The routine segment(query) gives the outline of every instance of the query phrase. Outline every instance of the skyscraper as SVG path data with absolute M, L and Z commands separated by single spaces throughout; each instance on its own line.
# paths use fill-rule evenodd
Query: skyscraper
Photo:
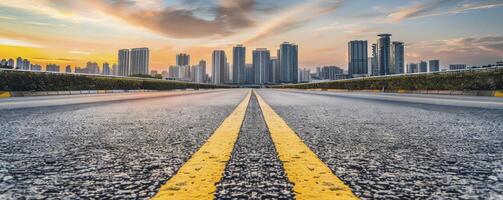
M 109 63 L 105 62 L 104 64 L 103 62 L 102 70 L 102 74 L 105 75 L 111 75 L 111 71 Z
M 429 63 L 429 72 L 436 72 L 440 71 L 440 61 L 438 60 L 430 60 Z
M 378 65 L 377 48 L 377 44 L 372 44 L 372 51 L 371 68 L 371 74 L 372 76 L 376 76 L 380 75 L 379 67 Z
M 212 56 L 212 69 L 213 83 L 216 84 L 221 84 L 225 83 L 225 74 L 226 70 L 225 70 L 227 62 L 226 56 L 224 51 L 222 50 L 214 50 Z
M 60 72 L 60 66 L 56 64 L 49 64 L 47 65 L 46 66 L 46 71 L 51 72 Z
M 68 64 L 65 68 L 65 73 L 71 73 L 72 72 L 70 64 L 69 66 Z
M 254 83 L 257 84 L 264 84 L 269 82 L 269 73 L 268 73 L 270 69 L 270 51 L 264 48 L 257 48 L 257 49 L 253 51 L 253 62 L 254 80 L 255 78 Z
M 183 53 L 181 53 L 176 55 L 176 65 L 179 66 L 186 66 L 190 65 L 190 55 Z
M 287 42 L 283 42 L 280 46 L 278 57 L 280 65 L 280 82 L 283 83 L 297 83 L 298 81 L 298 46 Z
M 426 61 L 420 61 L 419 66 L 418 72 L 428 72 L 428 65 Z
M 121 76 L 129 76 L 130 74 L 130 53 L 129 49 L 122 49 L 118 51 L 118 75 Z
M 348 60 L 349 62 L 348 66 L 348 70 L 350 75 L 367 75 L 368 73 L 368 48 L 367 41 L 363 41 L 357 40 L 355 41 L 350 41 L 348 44 Z
M 417 73 L 418 71 L 418 64 L 416 63 L 409 63 L 407 66 L 407 71 L 408 75 L 410 73 Z
M 87 73 L 92 74 L 99 74 L 99 67 L 97 63 L 95 62 L 88 62 L 87 61 L 86 66 Z
M 403 42 L 394 41 L 391 45 L 391 60 L 389 72 L 391 74 L 403 74 L 404 72 L 404 44 Z
M 233 73 L 232 77 L 233 83 L 240 84 L 244 83 L 245 81 L 245 75 L 244 71 L 246 60 L 246 49 L 247 48 L 242 45 L 238 45 L 234 47 L 233 48 L 233 62 L 232 66 L 233 68 L 232 73 Z
M 280 69 L 279 60 L 277 58 L 273 57 L 272 57 L 270 61 L 270 75 L 269 79 L 271 83 L 279 83 L 280 77 Z
M 333 66 L 325 66 L 321 68 L 321 73 L 320 77 L 321 79 L 336 80 L 338 75 L 343 73 L 343 69 L 339 68 L 341 67 Z
M 131 49 L 131 56 L 130 61 L 131 59 L 130 66 L 131 70 L 130 71 L 130 75 L 148 75 L 150 70 L 149 67 L 149 49 L 147 48 L 135 48 Z
M 246 81 L 244 81 L 248 84 L 253 84 L 254 82 L 254 76 L 253 65 L 251 64 L 246 64 L 245 67 L 245 73 Z
M 207 80 L 205 80 L 206 74 L 206 61 L 203 60 L 202 59 L 196 67 L 194 73 L 194 81 L 198 83 L 203 83 Z
M 391 54 L 391 34 L 379 34 L 378 36 L 380 37 L 377 42 L 377 62 L 379 70 L 379 74 L 382 75 L 386 75 L 390 74 Z
M 178 79 L 179 75 L 179 67 L 177 66 L 170 66 L 168 70 L 168 77 L 171 78 Z
M 16 65 L 15 69 L 21 69 L 22 70 L 24 66 L 23 65 L 23 59 L 20 57 L 19 56 L 16 60 Z

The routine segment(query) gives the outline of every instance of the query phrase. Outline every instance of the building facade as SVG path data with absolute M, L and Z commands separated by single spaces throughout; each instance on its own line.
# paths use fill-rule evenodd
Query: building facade
M 466 65 L 467 64 L 452 64 L 450 65 L 449 66 L 449 70 L 463 70 L 467 68 Z
M 129 76 L 130 74 L 130 50 L 128 49 L 122 49 L 118 51 L 118 75 L 121 76 Z
M 275 84 L 279 83 L 280 77 L 280 68 L 279 61 L 276 57 L 272 57 L 270 61 L 270 73 L 269 71 L 270 76 L 269 78 L 270 82 Z
M 430 60 L 429 63 L 429 72 L 436 72 L 440 71 L 440 61 L 438 60 Z
M 407 66 L 407 73 L 418 73 L 418 64 L 416 63 L 409 63 Z
M 426 61 L 420 61 L 418 65 L 418 72 L 428 72 L 428 65 Z
M 190 56 L 189 54 L 181 53 L 176 55 L 176 65 L 179 66 L 189 66 L 190 64 Z
M 131 59 L 130 66 L 130 75 L 148 75 L 150 71 L 149 64 L 149 49 L 147 48 L 135 48 L 131 49 L 131 54 L 130 61 Z
M 270 51 L 264 48 L 258 48 L 252 52 L 253 62 L 252 62 L 254 74 L 254 83 L 257 84 L 262 84 L 269 83 L 270 62 Z
M 298 81 L 298 47 L 297 45 L 286 42 L 280 45 L 280 47 L 278 57 L 280 65 L 280 82 L 283 83 L 297 83 Z
M 333 66 L 325 66 L 321 68 L 321 74 L 320 78 L 322 79 L 329 80 L 337 80 L 338 75 L 343 74 L 343 69 L 339 68 L 341 67 Z
M 380 37 L 377 42 L 377 63 L 379 70 L 379 75 L 386 75 L 390 74 L 389 71 L 390 66 L 391 62 L 391 34 L 379 34 L 378 36 Z
M 376 76 L 380 75 L 379 67 L 378 65 L 377 48 L 377 44 L 372 44 L 372 51 L 371 68 L 371 72 L 370 72 L 372 76 Z
M 102 74 L 105 75 L 112 75 L 111 70 L 109 63 L 105 62 L 104 64 L 103 62 L 102 69 Z
M 233 83 L 237 84 L 241 84 L 245 83 L 245 71 L 244 73 L 246 62 L 246 49 L 247 48 L 242 45 L 238 45 L 234 47 L 233 48 L 233 52 L 232 77 Z
M 348 42 L 348 73 L 351 75 L 367 75 L 368 73 L 368 46 L 367 41 L 357 40 L 353 41 Z
M 221 50 L 214 50 L 212 56 L 212 82 L 215 84 L 224 84 L 226 76 L 225 76 L 227 61 L 225 51 Z
M 404 72 L 405 61 L 404 60 L 405 56 L 404 47 L 404 43 L 402 42 L 393 41 L 391 45 L 391 61 L 390 65 L 389 74 L 403 74 Z

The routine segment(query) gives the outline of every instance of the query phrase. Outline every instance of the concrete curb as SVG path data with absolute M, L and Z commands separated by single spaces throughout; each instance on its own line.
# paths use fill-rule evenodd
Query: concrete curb
M 403 89 L 397 90 L 385 90 L 384 92 L 380 90 L 360 90 L 338 89 L 323 89 L 319 88 L 313 89 L 302 89 L 288 88 L 284 88 L 287 89 L 303 90 L 310 91 L 320 91 L 343 92 L 356 92 L 379 93 L 390 93 L 413 94 L 424 94 L 445 95 L 449 95 L 472 96 L 482 96 L 503 97 L 503 90 L 467 90 L 463 91 L 451 90 L 401 90 Z
M 97 94 L 118 93 L 128 93 L 149 92 L 153 92 L 157 90 L 82 90 L 80 91 L 14 91 L 10 92 L 6 91 L 0 91 L 0 98 L 17 97 L 21 97 L 42 96 L 47 96 L 66 95 L 70 95 L 91 94 Z

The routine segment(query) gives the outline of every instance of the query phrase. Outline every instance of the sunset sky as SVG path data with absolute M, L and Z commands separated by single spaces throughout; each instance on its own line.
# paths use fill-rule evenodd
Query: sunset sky
M 420 60 L 440 59 L 442 66 L 455 63 L 465 63 L 471 65 L 491 64 L 503 59 L 503 0 L 419 0 L 415 1 L 393 0 L 305 0 L 92 0 L 0 0 L 0 58 L 14 58 L 20 56 L 40 64 L 55 63 L 63 65 L 82 66 L 88 61 L 117 63 L 117 50 L 123 48 L 149 47 L 151 51 L 151 69 L 164 70 L 175 63 L 175 53 L 190 53 L 193 65 L 200 59 L 211 60 L 212 49 L 225 49 L 230 61 L 232 45 L 243 43 L 247 48 L 247 62 L 251 64 L 251 49 L 266 47 L 272 50 L 274 57 L 279 44 L 285 41 L 299 44 L 299 67 L 313 67 L 327 65 L 337 65 L 347 69 L 347 41 L 352 40 L 367 40 L 371 43 L 375 42 L 379 33 L 393 33 L 392 40 L 404 41 L 406 45 L 406 62 L 416 62 Z

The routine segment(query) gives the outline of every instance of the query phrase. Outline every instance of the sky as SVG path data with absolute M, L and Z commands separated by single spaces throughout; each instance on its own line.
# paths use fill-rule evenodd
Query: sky
M 225 50 L 229 61 L 232 61 L 232 46 L 243 43 L 247 48 L 247 63 L 251 63 L 251 51 L 256 48 L 269 48 L 273 57 L 282 41 L 299 44 L 299 66 L 303 68 L 331 65 L 347 68 L 347 43 L 351 40 L 368 40 L 370 44 L 376 42 L 378 33 L 392 33 L 392 41 L 405 41 L 406 63 L 423 60 L 440 59 L 442 66 L 458 63 L 473 65 L 491 64 L 503 59 L 503 0 L 342 0 L 136 0 L 0 0 L 0 58 L 15 58 L 19 56 L 40 64 L 56 63 L 61 65 L 84 66 L 87 61 L 117 63 L 117 51 L 124 48 L 149 47 L 151 70 L 166 70 L 168 66 L 175 64 L 175 54 L 180 53 L 190 53 L 192 65 L 203 59 L 210 63 L 212 51 L 218 49 Z

